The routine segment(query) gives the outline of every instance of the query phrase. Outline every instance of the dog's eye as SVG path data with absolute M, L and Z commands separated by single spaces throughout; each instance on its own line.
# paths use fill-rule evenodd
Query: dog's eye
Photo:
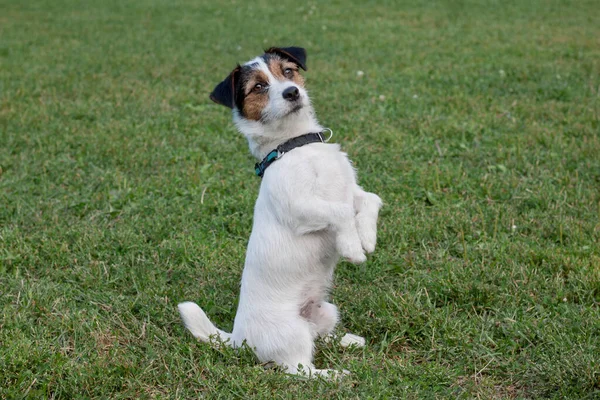
M 287 68 L 282 72 L 284 72 L 284 76 L 288 78 L 292 77 L 294 72 L 292 68 Z
M 262 91 L 265 87 L 267 85 L 265 85 L 261 83 L 258 83 L 253 87 L 253 91 L 258 92 Z

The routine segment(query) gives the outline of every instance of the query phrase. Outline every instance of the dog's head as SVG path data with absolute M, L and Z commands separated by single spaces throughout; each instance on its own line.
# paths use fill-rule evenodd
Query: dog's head
M 298 69 L 306 70 L 306 50 L 298 47 L 277 48 L 273 47 L 266 50 L 264 54 L 236 68 L 219 84 L 215 88 L 210 97 L 214 102 L 233 109 L 235 117 L 244 121 L 267 125 L 310 110 L 310 101 L 304 86 L 304 80 Z

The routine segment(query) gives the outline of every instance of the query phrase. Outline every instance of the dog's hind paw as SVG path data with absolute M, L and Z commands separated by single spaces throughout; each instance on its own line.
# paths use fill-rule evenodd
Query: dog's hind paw
M 325 343 L 338 342 L 339 339 L 339 345 L 344 348 L 353 346 L 358 347 L 364 347 L 366 342 L 364 337 L 359 336 L 351 333 L 347 333 L 340 338 L 332 334 L 326 336 L 322 338 Z
M 342 337 L 340 341 L 340 345 L 345 348 L 350 346 L 363 347 L 365 346 L 365 340 L 363 337 L 349 333 L 347 333 Z

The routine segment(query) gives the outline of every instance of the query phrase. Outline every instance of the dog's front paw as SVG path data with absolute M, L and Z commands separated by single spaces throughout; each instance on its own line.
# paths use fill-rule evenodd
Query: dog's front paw
M 354 264 L 362 264 L 362 263 L 366 262 L 367 258 L 365 254 L 361 252 L 357 252 L 356 254 L 345 256 L 343 256 L 346 260 Z
M 375 250 L 377 238 L 377 226 L 378 212 L 382 205 L 382 200 L 376 195 L 372 193 L 365 193 L 360 197 L 363 202 L 359 202 L 355 219 L 355 222 L 358 234 L 360 238 L 362 248 L 364 249 L 366 253 L 371 253 Z
M 345 258 L 350 262 L 356 264 L 362 263 L 366 261 L 366 256 L 363 251 L 360 241 L 350 237 L 344 235 L 340 235 L 337 239 L 337 245 L 336 243 L 337 250 L 341 257 Z
M 359 213 L 356 217 L 356 221 L 357 232 L 360 239 L 361 245 L 366 253 L 371 253 L 375 250 L 377 239 L 377 215 L 371 215 L 364 213 Z
M 376 230 L 369 227 L 362 227 L 358 232 L 360 237 L 361 245 L 365 252 L 368 254 L 372 253 L 375 249 L 377 239 Z M 356 224 L 359 225 L 361 224 Z

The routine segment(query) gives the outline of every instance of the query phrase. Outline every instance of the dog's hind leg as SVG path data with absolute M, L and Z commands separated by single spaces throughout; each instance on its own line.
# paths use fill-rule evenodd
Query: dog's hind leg
M 363 248 L 365 252 L 370 253 L 374 251 L 376 245 L 377 233 L 377 226 L 378 212 L 382 205 L 382 200 L 376 194 L 370 193 L 365 191 L 357 185 L 354 190 L 354 206 L 356 213 L 355 219 L 357 231 Z
M 317 336 L 326 337 L 332 333 L 339 320 L 339 314 L 336 305 L 323 301 L 319 303 L 311 303 L 301 311 L 301 316 L 303 316 L 311 322 L 312 331 L 315 337 Z
M 311 378 L 320 377 L 334 379 L 346 374 L 348 372 L 340 372 L 335 370 L 315 368 L 312 362 L 314 347 L 314 332 L 311 328 L 312 323 L 298 316 L 298 318 L 292 321 L 287 321 L 286 325 L 280 325 L 277 331 L 269 333 L 268 340 L 259 346 L 255 346 L 256 352 L 260 360 L 270 360 L 283 367 L 288 374 L 301 375 L 307 376 Z
M 308 318 L 314 325 L 314 330 L 315 334 L 322 337 L 327 343 L 334 338 L 333 332 L 339 320 L 339 313 L 336 306 L 327 302 L 322 302 L 318 304 L 312 304 L 310 308 Z M 340 345 L 345 348 L 350 346 L 363 347 L 365 346 L 365 340 L 363 337 L 350 333 L 346 333 L 340 340 Z

